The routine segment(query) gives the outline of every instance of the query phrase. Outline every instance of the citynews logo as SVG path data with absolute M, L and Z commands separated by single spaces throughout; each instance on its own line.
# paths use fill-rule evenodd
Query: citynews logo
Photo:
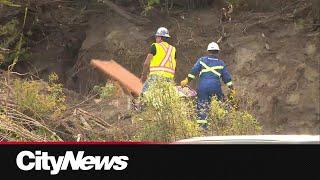
M 72 170 L 82 170 L 84 171 L 93 169 L 96 170 L 112 170 L 120 171 L 126 169 L 128 165 L 129 158 L 126 156 L 84 156 L 84 151 L 79 151 L 75 157 L 74 153 L 71 151 L 67 151 L 64 156 L 58 156 L 57 158 L 54 156 L 49 156 L 48 152 L 36 151 L 34 153 L 30 151 L 22 151 L 17 155 L 16 159 L 16 163 L 19 169 L 24 171 L 37 170 L 43 170 L 50 171 L 50 175 L 56 175 L 62 170 L 67 170 L 70 164 Z

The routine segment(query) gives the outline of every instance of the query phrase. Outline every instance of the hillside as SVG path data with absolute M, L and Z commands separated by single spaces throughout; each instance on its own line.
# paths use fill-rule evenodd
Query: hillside
M 113 59 L 138 76 L 141 72 L 143 62 L 153 40 L 153 33 L 160 26 L 166 26 L 172 35 L 171 43 L 177 47 L 177 76 L 175 80 L 178 84 L 186 76 L 197 59 L 206 53 L 206 47 L 209 42 L 223 38 L 220 44 L 222 49 L 221 57 L 226 63 L 231 72 L 236 89 L 241 96 L 252 100 L 250 108 L 263 127 L 263 134 L 318 134 L 320 126 L 319 86 L 320 32 L 313 29 L 313 4 L 309 1 L 287 1 L 284 5 L 275 0 L 268 3 L 252 4 L 250 0 L 245 6 L 239 5 L 232 14 L 232 20 L 221 24 L 219 20 L 222 4 L 217 2 L 210 2 L 204 6 L 202 2 L 186 8 L 177 1 L 168 14 L 156 6 L 143 16 L 143 8 L 133 1 L 126 3 L 119 1 L 117 6 L 121 11 L 105 3 L 93 1 L 69 2 L 48 2 L 35 6 L 31 4 L 24 29 L 24 33 L 27 39 L 24 45 L 28 51 L 28 56 L 17 63 L 14 71 L 24 74 L 23 78 L 37 77 L 44 81 L 49 81 L 48 76 L 53 72 L 58 74 L 60 81 L 70 94 L 69 98 L 77 101 L 69 104 L 70 111 L 74 111 L 73 105 L 85 101 L 82 105 L 86 111 L 98 119 L 108 119 L 109 124 L 117 121 L 122 125 L 130 122 L 125 120 L 120 122 L 123 116 L 128 113 L 128 106 L 127 101 L 129 97 L 121 92 L 105 102 L 95 102 L 95 98 L 91 98 L 93 86 L 104 84 L 106 80 L 106 76 L 89 65 L 91 58 L 107 60 Z M 9 11 L 16 7 L 1 7 L 0 18 L 8 22 L 13 18 L 23 19 L 23 11 Z M 197 86 L 193 82 L 192 87 Z

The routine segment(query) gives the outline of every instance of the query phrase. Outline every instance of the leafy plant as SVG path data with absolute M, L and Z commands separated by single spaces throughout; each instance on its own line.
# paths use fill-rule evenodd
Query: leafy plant
M 26 48 L 24 46 L 26 42 L 26 39 L 23 33 L 23 31 L 26 21 L 28 9 L 27 6 L 24 11 L 24 17 L 21 30 L 17 30 L 20 23 L 15 19 L 13 19 L 4 25 L 0 27 L 0 36 L 3 40 L 0 43 L 1 53 L 0 64 L 2 66 L 6 65 L 7 67 L 9 64 L 9 70 L 13 69 L 18 60 L 23 59 L 28 57 L 28 53 Z M 8 1 L 0 1 L 0 4 L 3 4 L 15 7 L 20 7 L 20 5 L 15 5 Z M 7 51 L 3 52 L 1 52 L 4 48 Z
M 29 81 L 15 80 L 13 84 L 13 96 L 19 110 L 27 115 L 37 119 L 58 118 L 66 108 L 65 103 L 65 96 L 63 92 L 62 85 L 57 83 L 49 82 L 49 86 L 45 86 L 45 85 L 37 81 Z
M 242 0 L 227 0 L 226 2 L 233 5 L 233 6 L 237 6 L 240 2 Z
M 10 47 L 15 46 L 19 38 L 19 32 L 17 27 L 19 24 L 19 23 L 16 19 L 12 19 L 11 21 L 0 27 L 0 36 L 2 39 L 0 43 L 1 52 L 2 56 L 0 63 L 0 65 L 8 62 L 10 63 L 12 62 L 14 58 L 12 58 L 15 54 L 17 52 L 10 52 L 9 49 Z M 5 49 L 6 51 L 3 50 Z
M 212 135 L 239 135 L 258 134 L 262 131 L 262 127 L 254 116 L 250 114 L 247 110 L 242 111 L 237 109 L 229 104 L 231 103 L 227 101 L 225 102 L 220 102 L 214 97 L 212 100 L 208 118 L 209 124 L 209 128 Z
M 140 0 L 139 2 L 141 7 L 142 7 L 143 10 L 141 14 L 145 16 L 147 15 L 150 10 L 153 10 L 151 9 L 155 6 L 153 5 L 160 4 L 160 0 Z
M 198 126 L 196 122 L 196 118 L 192 101 L 181 98 L 178 93 L 173 82 L 168 82 L 160 78 L 151 83 L 148 90 L 141 99 L 141 102 L 143 102 L 143 111 L 133 116 L 133 120 L 134 124 L 138 125 L 139 127 L 135 137 L 136 140 L 149 141 L 156 141 L 167 142 L 174 141 L 178 139 L 191 137 L 199 135 L 199 131 Z
M 94 89 L 94 92 L 98 93 L 100 97 L 101 98 L 106 99 L 111 97 L 115 95 L 116 93 L 116 86 L 112 83 L 107 83 L 103 86 L 94 86 L 93 91 Z

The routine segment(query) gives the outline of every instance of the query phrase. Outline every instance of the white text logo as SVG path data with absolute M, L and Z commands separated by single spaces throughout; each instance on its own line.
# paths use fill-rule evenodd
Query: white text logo
M 84 156 L 84 151 L 79 151 L 75 157 L 74 153 L 71 151 L 67 151 L 64 156 L 58 156 L 57 158 L 54 156 L 49 156 L 47 152 L 35 151 L 35 153 L 28 151 L 22 151 L 17 155 L 16 159 L 16 163 L 19 168 L 24 171 L 35 170 L 45 170 L 50 171 L 50 175 L 56 175 L 62 170 L 67 170 L 70 165 L 72 170 L 92 170 L 90 169 L 99 170 L 110 170 L 112 169 L 117 171 L 126 169 L 128 165 L 127 161 L 130 159 L 126 156 Z

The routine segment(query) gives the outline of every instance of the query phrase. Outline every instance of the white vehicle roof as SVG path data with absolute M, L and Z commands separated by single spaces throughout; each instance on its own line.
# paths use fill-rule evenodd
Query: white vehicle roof
M 216 136 L 196 137 L 188 139 L 185 139 L 174 142 L 174 144 L 320 144 L 320 135 L 245 135 L 241 136 Z

